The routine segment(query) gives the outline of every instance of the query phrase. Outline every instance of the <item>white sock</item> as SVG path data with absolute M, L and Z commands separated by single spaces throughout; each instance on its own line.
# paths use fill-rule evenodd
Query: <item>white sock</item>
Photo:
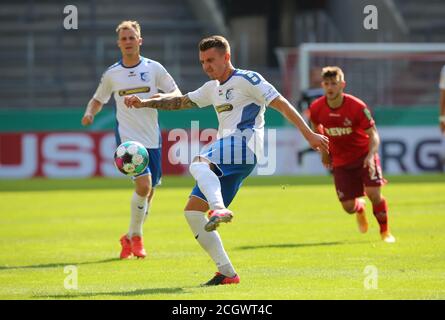
M 219 235 L 216 231 L 208 232 L 203 229 L 208 220 L 204 212 L 194 211 L 185 211 L 184 214 L 187 221 L 196 239 L 204 250 L 207 252 L 215 263 L 220 273 L 226 276 L 231 277 L 235 276 L 236 273 L 233 267 L 227 254 L 224 249 L 221 239 Z
M 190 166 L 189 170 L 190 172 L 197 182 L 198 186 L 201 191 L 205 196 L 208 202 L 210 210 L 221 209 L 225 208 L 221 192 L 221 185 L 219 180 L 215 173 L 211 170 L 208 164 L 203 162 L 193 162 Z
M 144 218 L 147 207 L 147 197 L 143 197 L 139 196 L 136 192 L 134 192 L 131 201 L 131 218 L 129 230 L 128 234 L 129 238 L 136 236 L 142 236 L 143 234 L 142 225 L 143 227 Z

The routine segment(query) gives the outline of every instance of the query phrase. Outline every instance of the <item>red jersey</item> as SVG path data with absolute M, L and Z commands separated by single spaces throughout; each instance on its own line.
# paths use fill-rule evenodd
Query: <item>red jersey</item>
M 317 125 L 322 125 L 323 129 L 321 133 L 329 137 L 329 149 L 333 167 L 337 167 L 349 164 L 353 162 L 369 152 L 369 137 L 365 131 L 375 125 L 375 123 L 367 106 L 363 101 L 349 94 L 343 94 L 344 99 L 342 104 L 339 108 L 333 109 L 328 106 L 326 96 L 321 97 L 313 102 L 310 107 L 310 118 L 313 123 Z

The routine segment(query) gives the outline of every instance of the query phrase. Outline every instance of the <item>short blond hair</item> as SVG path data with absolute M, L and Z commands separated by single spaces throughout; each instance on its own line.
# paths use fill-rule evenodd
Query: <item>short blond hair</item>
M 123 21 L 117 26 L 116 31 L 116 33 L 119 35 L 120 30 L 132 29 L 137 33 L 138 37 L 141 37 L 141 30 L 140 25 L 137 21 L 125 20 L 127 21 Z
M 322 71 L 321 75 L 323 80 L 334 78 L 337 79 L 338 77 L 340 81 L 344 81 L 345 79 L 344 74 L 341 68 L 337 66 L 327 66 L 323 68 Z

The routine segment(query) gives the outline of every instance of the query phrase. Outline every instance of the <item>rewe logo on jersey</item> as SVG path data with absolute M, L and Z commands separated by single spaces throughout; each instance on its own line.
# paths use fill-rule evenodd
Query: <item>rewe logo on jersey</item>
M 336 127 L 338 128 L 325 128 L 325 132 L 330 136 L 342 136 L 351 134 L 353 131 L 351 127 L 345 127 L 347 128 L 340 127 Z

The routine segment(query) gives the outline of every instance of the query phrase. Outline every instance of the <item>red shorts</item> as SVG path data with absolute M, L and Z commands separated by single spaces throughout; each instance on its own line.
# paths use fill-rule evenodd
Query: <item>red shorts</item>
M 352 200 L 358 197 L 361 197 L 365 195 L 365 187 L 379 187 L 385 185 L 387 181 L 383 178 L 379 155 L 374 156 L 375 170 L 371 170 L 368 167 L 364 168 L 363 166 L 366 155 L 347 165 L 333 168 L 333 173 L 335 185 L 338 197 L 340 201 Z

